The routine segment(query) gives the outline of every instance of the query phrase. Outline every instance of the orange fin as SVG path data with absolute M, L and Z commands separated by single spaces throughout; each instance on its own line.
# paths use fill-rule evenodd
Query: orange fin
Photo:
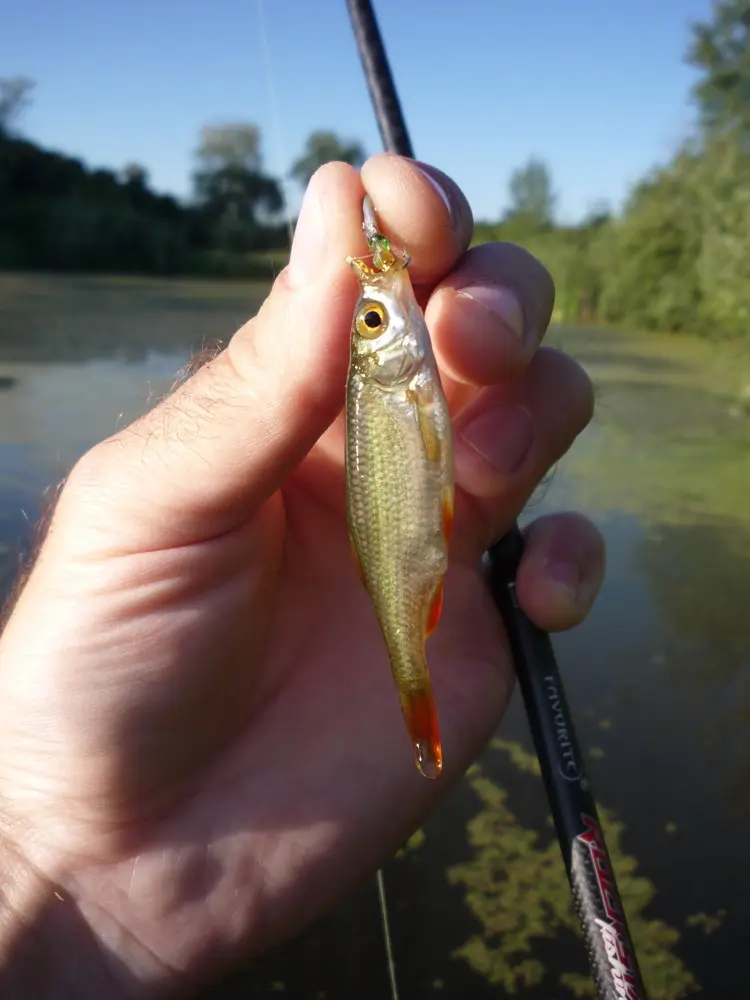
M 359 556 L 353 541 L 350 536 L 350 544 L 355 570 L 359 579 L 363 586 L 366 586 L 365 576 Z
M 415 407 L 417 419 L 427 459 L 432 463 L 437 464 L 441 461 L 443 446 L 433 422 L 433 417 L 435 406 L 432 395 L 423 388 L 417 386 L 410 389 L 411 401 Z
M 443 580 L 441 579 L 433 594 L 428 614 L 426 629 L 426 636 L 430 636 L 435 631 L 441 615 L 443 602 Z
M 428 688 L 402 698 L 402 709 L 407 728 L 412 739 L 416 766 L 420 773 L 426 778 L 435 779 L 440 776 L 442 769 L 442 751 L 437 712 L 431 689 Z
M 454 516 L 454 504 L 453 491 L 449 488 L 443 489 L 443 533 L 446 546 L 450 543 L 452 532 Z

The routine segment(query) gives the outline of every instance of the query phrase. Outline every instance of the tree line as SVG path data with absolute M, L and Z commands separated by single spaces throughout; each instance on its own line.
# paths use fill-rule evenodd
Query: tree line
M 18 134 L 16 125 L 29 102 L 34 81 L 19 77 L 0 81 L 0 269 L 47 270 L 243 276 L 267 276 L 274 261 L 262 252 L 288 250 L 288 229 L 280 219 L 284 208 L 283 184 L 264 170 L 259 127 L 246 122 L 206 125 L 199 134 L 192 180 L 192 195 L 187 204 L 152 190 L 146 168 L 131 162 L 118 171 L 88 168 L 78 159 L 42 148 Z M 362 148 L 325 130 L 312 133 L 289 175 L 303 187 L 320 164 L 340 158 L 357 166 L 365 160 Z
M 499 221 L 478 223 L 474 240 L 503 239 L 522 243 L 547 264 L 556 280 L 558 317 L 567 322 L 603 321 L 649 329 L 750 337 L 750 43 L 750 0 L 714 0 L 711 18 L 693 26 L 686 60 L 700 72 L 693 94 L 698 112 L 696 126 L 670 161 L 653 169 L 632 191 L 619 215 L 601 205 L 577 226 L 556 225 L 554 185 L 547 164 L 533 158 L 510 177 L 508 209 Z M 146 170 L 134 163 L 119 172 L 87 169 L 79 160 L 41 149 L 16 133 L 16 125 L 30 99 L 31 80 L 0 80 L 0 268 L 128 271 L 249 276 L 269 273 L 269 263 L 288 249 L 282 183 L 264 170 L 259 129 L 251 123 L 208 125 L 201 131 L 196 151 L 192 198 L 186 204 L 151 190 Z M 303 187 L 320 164 L 337 159 L 359 166 L 366 158 L 361 145 L 326 130 L 312 133 L 289 175 Z
M 698 114 L 696 126 L 669 162 L 656 167 L 636 185 L 617 217 L 605 208 L 593 211 L 578 227 L 554 225 L 554 194 L 550 172 L 544 164 L 533 160 L 514 174 L 510 187 L 511 207 L 499 224 L 478 226 L 478 239 L 508 239 L 520 242 L 542 259 L 556 279 L 559 317 L 568 322 L 595 320 L 660 331 L 690 331 L 714 337 L 750 337 L 750 6 L 750 0 L 715 0 L 709 21 L 693 24 L 686 61 L 700 72 L 693 94 Z

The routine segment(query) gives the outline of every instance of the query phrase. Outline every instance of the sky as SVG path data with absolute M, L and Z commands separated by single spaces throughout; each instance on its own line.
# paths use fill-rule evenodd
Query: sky
M 691 22 L 709 17 L 712 0 L 374 0 L 417 158 L 440 167 L 462 186 L 478 219 L 497 219 L 506 206 L 509 174 L 532 156 L 547 161 L 558 197 L 558 221 L 574 223 L 603 200 L 617 211 L 632 186 L 655 164 L 668 160 L 695 120 L 689 92 L 697 74 L 684 63 Z M 274 175 L 285 175 L 311 131 L 322 127 L 361 141 L 369 154 L 382 148 L 343 0 L 65 0 L 0 0 L 0 78 L 23 74 L 37 81 L 32 105 L 19 123 L 25 135 L 43 145 L 81 158 L 89 165 L 117 169 L 134 160 L 146 166 L 154 189 L 188 198 L 199 130 L 206 123 L 253 121 L 261 127 L 265 168 Z M 299 203 L 299 188 L 287 181 L 286 193 L 293 206 Z

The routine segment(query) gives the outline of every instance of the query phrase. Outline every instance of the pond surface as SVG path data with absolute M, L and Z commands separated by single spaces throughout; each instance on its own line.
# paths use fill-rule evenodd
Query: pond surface
M 609 558 L 607 583 L 588 623 L 554 640 L 595 789 L 603 812 L 620 884 L 652 1000 L 703 994 L 713 998 L 747 998 L 750 984 L 744 947 L 750 939 L 750 870 L 746 862 L 750 791 L 750 418 L 742 396 L 750 371 L 742 351 L 691 340 L 559 327 L 549 337 L 584 363 L 597 385 L 597 416 L 527 514 L 571 506 L 589 512 L 606 535 Z M 540 1000 L 592 996 L 561 863 L 518 694 L 491 747 L 440 809 L 384 871 L 400 997 L 516 997 Z M 0 591 L 7 591 L 49 490 L 84 450 L 139 414 L 165 391 L 192 351 L 228 336 L 256 310 L 266 289 L 248 284 L 113 279 L 0 276 Z M 207 997 L 382 998 L 390 994 L 375 882 L 364 886 L 323 922 L 205 993 Z

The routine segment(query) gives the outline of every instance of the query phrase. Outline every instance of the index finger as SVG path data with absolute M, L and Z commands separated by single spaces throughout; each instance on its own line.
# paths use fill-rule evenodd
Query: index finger
M 385 153 L 372 156 L 361 168 L 362 182 L 376 209 L 379 224 L 399 250 L 405 249 L 411 257 L 409 269 L 411 279 L 418 292 L 427 293 L 452 270 L 469 246 L 473 229 L 473 217 L 468 201 L 454 181 L 435 167 L 392 154 Z

